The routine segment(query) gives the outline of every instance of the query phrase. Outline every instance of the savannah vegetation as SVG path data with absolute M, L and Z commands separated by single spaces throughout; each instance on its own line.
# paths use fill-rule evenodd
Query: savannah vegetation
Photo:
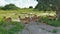
M 21 8 L 17 7 L 13 4 L 8 4 L 3 7 L 1 5 L 0 10 L 0 32 L 1 30 L 0 34 L 7 34 L 7 33 L 10 34 L 14 34 L 23 29 L 24 28 L 23 24 L 22 24 L 19 22 L 12 21 L 10 22 L 6 22 L 3 17 L 5 16 L 6 18 L 11 17 L 14 21 L 14 19 L 18 19 L 18 16 L 21 16 L 23 19 L 26 15 L 30 16 L 32 15 L 27 15 L 31 13 L 38 15 L 36 16 L 41 16 L 39 20 L 37 21 L 40 23 L 44 23 L 52 26 L 56 26 L 56 27 L 60 26 L 60 12 L 59 14 L 60 10 L 60 7 L 59 0 L 52 0 L 54 1 L 50 0 L 46 0 L 48 1 L 42 0 L 37 0 L 38 2 L 37 6 L 34 8 L 31 6 L 28 8 Z M 56 30 L 53 30 L 53 32 L 56 32 Z M 57 3 L 57 4 L 56 5 L 56 3 Z M 49 16 L 49 17 L 48 18 L 48 16 Z M 5 33 L 3 33 L 3 32 L 4 32 Z

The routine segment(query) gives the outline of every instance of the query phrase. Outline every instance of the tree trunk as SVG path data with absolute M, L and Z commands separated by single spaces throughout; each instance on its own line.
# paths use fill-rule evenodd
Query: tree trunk
M 57 18 L 60 18 L 60 8 L 57 8 L 56 13 Z

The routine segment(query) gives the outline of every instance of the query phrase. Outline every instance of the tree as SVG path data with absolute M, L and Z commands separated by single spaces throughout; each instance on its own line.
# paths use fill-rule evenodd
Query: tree
M 0 6 L 0 10 L 1 9 L 4 7 Z
M 6 10 L 14 10 L 18 8 L 19 7 L 17 7 L 13 4 L 8 4 L 6 5 L 1 9 Z
M 56 14 L 59 19 L 60 17 L 60 0 L 37 0 L 38 2 L 37 6 L 35 8 L 39 10 L 48 10 L 46 9 L 51 10 L 57 11 L 56 12 Z
M 31 5 L 29 8 L 33 8 Z

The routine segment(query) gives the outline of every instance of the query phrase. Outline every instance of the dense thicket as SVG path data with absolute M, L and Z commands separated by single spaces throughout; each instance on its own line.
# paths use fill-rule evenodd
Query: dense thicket
M 56 11 L 56 14 L 59 19 L 60 17 L 60 0 L 37 0 L 38 2 L 37 6 L 34 8 L 36 9 L 45 11 L 52 10 Z
M 20 9 L 18 7 L 13 4 L 8 4 L 3 7 L 0 7 L 0 9 L 5 10 L 13 10 Z

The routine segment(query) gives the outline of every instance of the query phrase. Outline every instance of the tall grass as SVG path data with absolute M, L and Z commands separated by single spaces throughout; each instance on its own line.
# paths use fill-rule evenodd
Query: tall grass
M 13 34 L 17 33 L 17 32 L 22 30 L 24 27 L 21 23 L 17 22 L 12 22 L 0 21 L 0 34 Z
M 42 19 L 46 24 L 57 27 L 60 26 L 60 19 L 56 20 L 49 20 L 49 19 L 45 17 L 46 18 L 42 18 Z

